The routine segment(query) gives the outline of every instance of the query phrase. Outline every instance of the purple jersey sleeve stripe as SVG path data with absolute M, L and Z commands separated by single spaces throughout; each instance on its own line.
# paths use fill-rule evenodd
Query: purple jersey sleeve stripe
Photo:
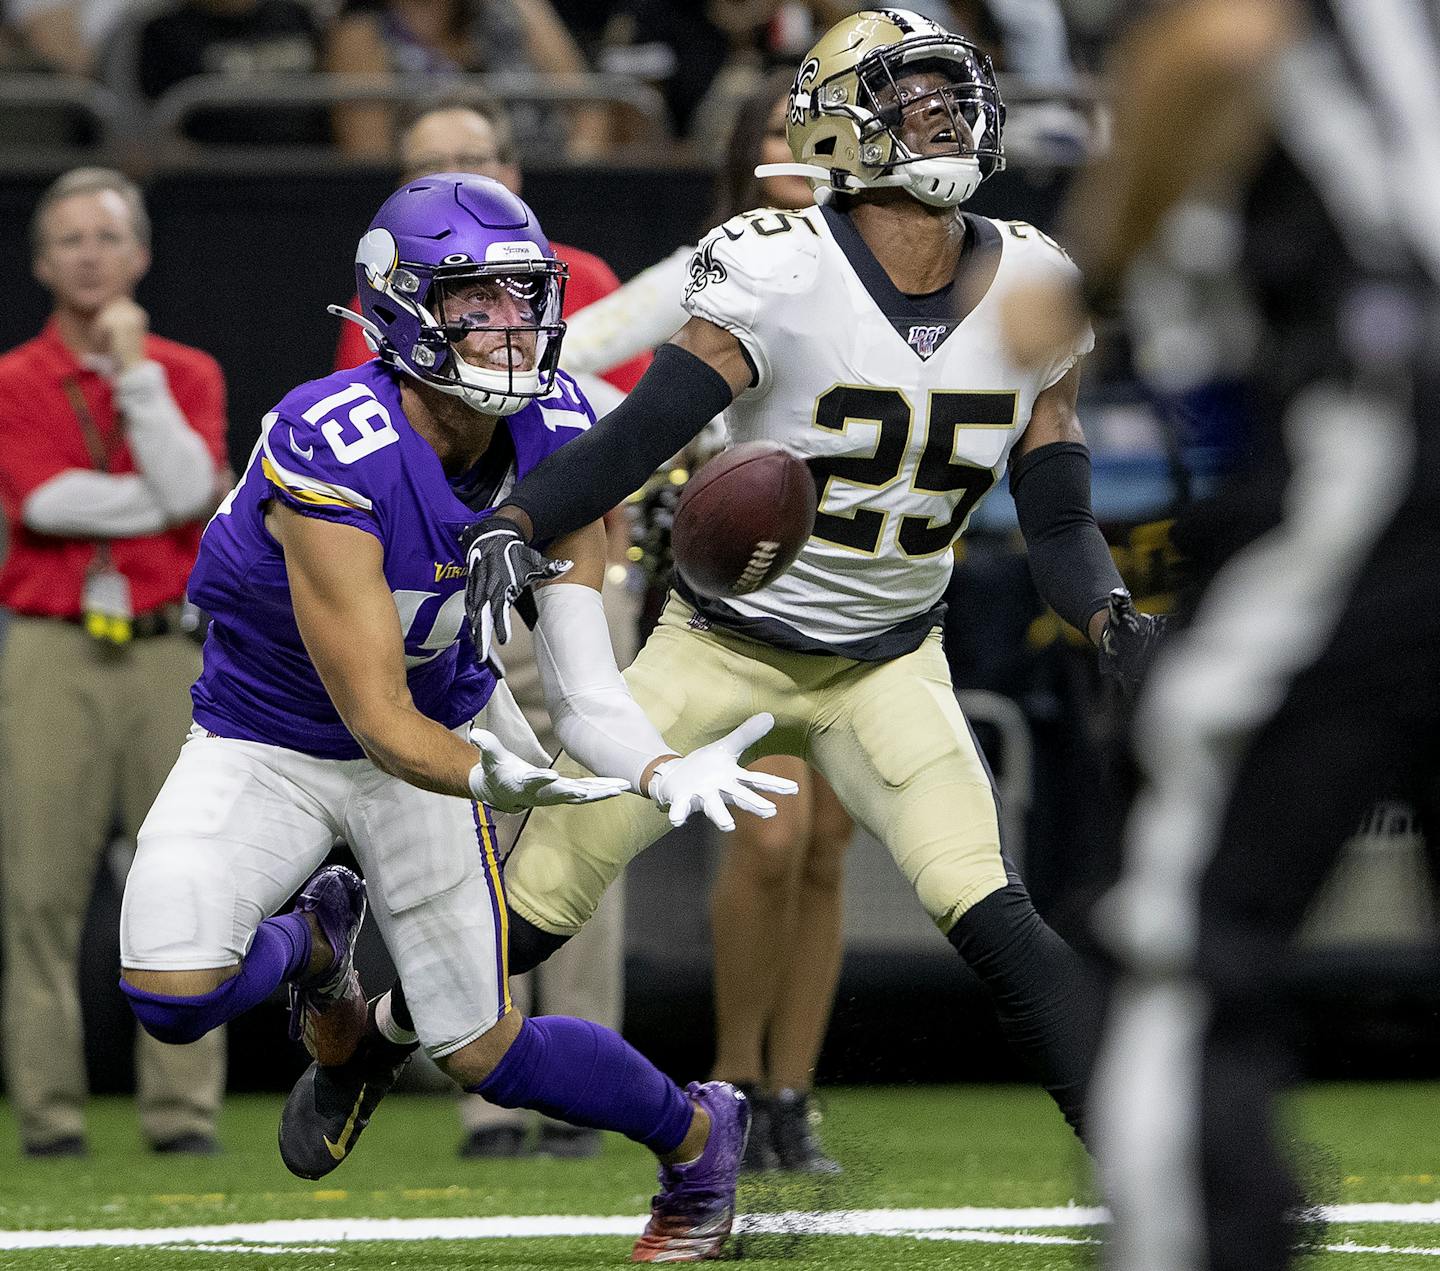
M 278 485 L 273 493 L 276 500 L 303 516 L 349 526 L 367 532 L 383 541 L 380 528 L 373 514 L 340 502 L 328 503 L 315 502 L 297 497 L 296 493 Z
M 337 506 L 360 512 L 369 512 L 373 509 L 360 502 L 342 497 L 336 489 L 328 487 L 320 489 L 298 484 L 297 478 L 286 480 L 277 469 L 268 456 L 261 456 L 262 471 L 270 483 L 289 497 L 291 501 L 318 506 Z

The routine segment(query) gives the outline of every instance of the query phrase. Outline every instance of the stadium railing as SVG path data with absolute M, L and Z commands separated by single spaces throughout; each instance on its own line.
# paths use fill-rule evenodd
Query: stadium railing
M 562 107 L 605 105 L 633 112 L 650 136 L 668 141 L 670 135 L 664 100 L 655 88 L 627 77 L 597 74 L 553 75 L 525 72 L 406 76 L 326 73 L 254 76 L 241 80 L 219 75 L 201 75 L 181 82 L 160 97 L 147 114 L 151 144 L 170 152 L 203 149 L 205 154 L 238 147 L 219 147 L 193 141 L 184 134 L 187 123 L 200 113 L 213 110 L 262 112 L 279 107 L 325 107 L 358 102 L 400 105 L 420 109 L 440 102 L 495 101 Z
M 68 139 L 44 142 L 47 156 L 63 163 L 93 161 L 97 153 L 110 153 L 126 132 L 126 114 L 123 101 L 114 92 L 95 81 L 81 77 L 29 71 L 10 71 L 0 75 L 0 117 L 13 124 L 21 117 L 26 121 L 23 140 L 13 140 L 8 131 L 0 144 L 0 165 L 9 166 L 33 157 L 38 137 L 49 137 L 52 130 Z M 70 138 L 77 133 L 81 139 Z

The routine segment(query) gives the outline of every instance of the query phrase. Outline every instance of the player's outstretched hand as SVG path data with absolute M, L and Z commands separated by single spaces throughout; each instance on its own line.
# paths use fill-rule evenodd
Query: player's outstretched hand
M 738 762 L 743 752 L 767 734 L 774 725 L 774 716 L 764 712 L 750 717 L 726 736 L 677 759 L 667 760 L 655 769 L 648 788 L 651 799 L 668 812 L 672 825 L 681 826 L 694 811 L 702 811 L 721 831 L 733 831 L 735 822 L 726 805 L 737 807 L 763 818 L 775 816 L 777 809 L 771 801 L 754 792 L 793 794 L 799 789 L 796 782 L 770 774 L 745 770 Z
M 492 639 L 498 636 L 499 643 L 506 644 L 511 636 L 509 608 L 532 583 L 560 576 L 570 569 L 572 562 L 547 559 L 527 543 L 519 525 L 506 517 L 494 515 L 469 527 L 460 536 L 467 564 L 466 612 L 477 653 L 482 662 L 489 658 Z
M 588 803 L 610 798 L 633 789 L 629 781 L 619 778 L 567 778 L 549 768 L 536 767 L 507 750 L 494 734 L 482 728 L 471 728 L 468 739 L 480 751 L 480 760 L 470 772 L 469 787 L 475 799 L 500 812 L 513 813 L 537 806 Z
M 1116 588 L 1110 594 L 1108 619 L 1099 640 L 1099 659 L 1102 673 L 1115 679 L 1128 696 L 1135 693 L 1165 633 L 1168 617 L 1143 614 L 1136 610 L 1130 593 L 1125 588 Z

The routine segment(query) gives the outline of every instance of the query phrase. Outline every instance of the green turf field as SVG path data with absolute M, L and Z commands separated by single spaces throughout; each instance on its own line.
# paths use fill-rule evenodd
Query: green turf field
M 320 1185 L 289 1177 L 274 1152 L 279 1096 L 232 1098 L 222 1126 L 225 1157 L 178 1162 L 141 1151 L 131 1106 L 120 1100 L 96 1100 L 91 1121 L 92 1158 L 83 1162 L 22 1162 L 8 1112 L 0 1119 L 0 1266 L 52 1271 L 215 1268 L 219 1271 L 369 1271 L 373 1268 L 532 1268 L 550 1271 L 623 1264 L 654 1179 L 645 1152 L 615 1139 L 596 1162 L 463 1162 L 453 1155 L 459 1132 L 453 1107 L 443 1097 L 393 1097 L 354 1157 Z M 1058 1271 L 1090 1265 L 1096 1231 L 1085 1211 L 1095 1200 L 1083 1158 L 1045 1096 L 1031 1090 L 987 1087 L 831 1090 L 827 1095 L 826 1141 L 847 1167 L 841 1180 L 745 1183 L 740 1208 L 763 1230 L 738 1238 L 738 1252 L 755 1268 L 917 1269 Z M 1374 1214 L 1350 1207 L 1381 1201 L 1415 1206 L 1440 1199 L 1440 1086 L 1327 1086 L 1309 1092 L 1298 1106 L 1297 1128 L 1317 1202 L 1343 1207 L 1317 1240 L 1329 1249 L 1306 1261 L 1314 1271 L 1368 1271 L 1392 1267 L 1440 1267 L 1440 1206 Z M 354 1220 L 398 1219 L 386 1229 Z M 253 1226 L 295 1220 L 290 1228 Z

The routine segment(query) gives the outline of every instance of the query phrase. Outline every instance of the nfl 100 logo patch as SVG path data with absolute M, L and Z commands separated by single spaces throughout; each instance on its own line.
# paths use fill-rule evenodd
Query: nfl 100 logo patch
M 942 322 L 936 323 L 911 324 L 906 335 L 907 342 L 923 360 L 928 360 L 950 332 L 951 324 Z

